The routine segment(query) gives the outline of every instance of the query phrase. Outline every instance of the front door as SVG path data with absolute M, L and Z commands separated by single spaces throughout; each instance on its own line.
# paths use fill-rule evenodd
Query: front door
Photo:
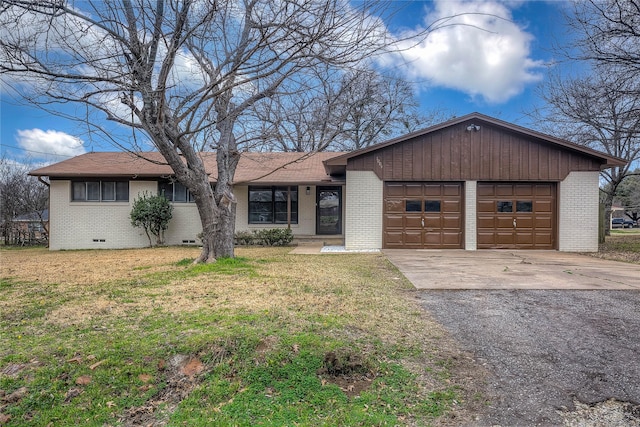
M 321 235 L 340 235 L 342 232 L 342 215 L 341 198 L 342 188 L 339 186 L 317 186 L 317 199 L 316 234 Z

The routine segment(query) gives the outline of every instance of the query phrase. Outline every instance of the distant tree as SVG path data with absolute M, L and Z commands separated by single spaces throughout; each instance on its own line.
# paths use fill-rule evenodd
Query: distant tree
M 612 90 L 611 87 L 620 83 L 615 76 L 603 73 L 603 68 L 596 68 L 590 75 L 582 77 L 557 77 L 549 80 L 541 94 L 547 105 L 547 109 L 535 111 L 536 119 L 542 124 L 543 130 L 579 144 L 588 146 L 605 152 L 610 155 L 624 159 L 628 162 L 625 166 L 609 168 L 601 172 L 604 183 L 601 189 L 604 193 L 605 219 L 607 224 L 610 217 L 612 204 L 619 186 L 629 174 L 634 162 L 640 159 L 640 98 L 632 94 L 631 80 L 626 82 L 630 90 Z
M 640 74 L 640 0 L 586 0 L 573 3 L 573 13 L 567 16 L 567 21 L 572 34 L 576 36 L 570 49 L 565 50 L 566 56 L 571 59 L 582 61 L 606 67 L 608 73 L 615 71 L 620 78 L 624 80 L 636 77 Z
M 143 228 L 149 240 L 150 247 L 154 246 L 151 235 L 155 237 L 157 246 L 164 244 L 164 233 L 168 228 L 169 223 L 172 217 L 173 206 L 164 195 L 150 195 L 147 191 L 136 199 L 133 203 L 132 210 L 130 214 L 131 224 L 135 227 Z
M 330 69 L 317 69 L 315 77 L 306 84 L 315 86 L 315 90 L 301 91 L 292 96 L 272 98 L 270 102 L 262 104 L 256 110 L 256 114 L 262 126 L 262 133 L 266 147 L 272 147 L 284 151 L 308 152 L 313 151 L 349 151 L 366 147 L 429 125 L 433 121 L 418 113 L 418 104 L 413 86 L 398 76 L 384 75 L 368 66 L 360 66 L 344 73 L 332 74 Z
M 48 236 L 48 228 L 42 217 L 42 212 L 48 207 L 48 187 L 36 178 L 28 175 L 29 170 L 33 169 L 33 164 L 29 161 L 24 163 L 8 158 L 4 153 L 0 159 L 0 222 L 2 225 L 2 233 L 6 242 L 12 230 L 12 220 L 17 216 L 25 214 L 34 214 L 38 216 L 45 232 Z
M 640 0 L 586 0 L 573 3 L 573 9 L 566 16 L 567 24 L 573 36 L 569 44 L 556 50 L 568 62 L 581 62 L 583 66 L 579 75 L 556 72 L 540 88 L 540 96 L 546 103 L 545 107 L 532 112 L 532 116 L 543 130 L 576 143 L 592 147 L 628 161 L 627 165 L 604 170 L 601 175 L 604 182 L 601 187 L 607 227 L 607 235 L 612 203 L 619 187 L 635 166 L 634 162 L 640 160 L 640 30 Z
M 629 175 L 625 179 L 618 187 L 616 194 L 616 198 L 623 206 L 625 214 L 635 221 L 640 220 L 640 169 L 636 169 Z

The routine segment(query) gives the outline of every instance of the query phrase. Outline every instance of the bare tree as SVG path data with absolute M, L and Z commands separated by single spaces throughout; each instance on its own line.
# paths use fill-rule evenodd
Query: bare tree
M 640 0 L 587 0 L 574 3 L 573 14 L 568 16 L 568 24 L 572 33 L 578 35 L 572 46 L 579 49 L 565 51 L 569 58 L 607 66 L 619 70 L 624 75 L 631 76 L 640 74 Z
M 352 4 L 341 0 L 186 0 L 178 1 L 150 0 L 74 1 L 52 0 L 4 0 L 0 8 L 0 72 L 5 75 L 5 82 L 23 97 L 44 108 L 56 102 L 76 104 L 87 110 L 86 123 L 92 133 L 99 132 L 124 149 L 136 148 L 147 139 L 156 147 L 173 170 L 177 179 L 192 192 L 201 219 L 203 248 L 197 262 L 214 261 L 216 257 L 233 256 L 235 210 L 232 182 L 243 144 L 251 139 L 259 128 L 248 126 L 244 119 L 250 108 L 273 97 L 298 91 L 311 69 L 327 66 L 339 69 L 357 64 L 363 59 L 384 51 L 392 43 L 376 15 L 388 6 L 382 2 Z M 200 154 L 203 149 L 214 149 L 217 157 L 216 186 L 212 188 Z M 122 129 L 106 126 L 89 115 L 96 110 L 110 121 L 131 129 L 127 138 L 117 138 Z
M 611 214 L 611 206 L 619 186 L 631 172 L 635 162 L 640 160 L 640 2 L 636 0 L 588 0 L 574 3 L 574 8 L 566 17 L 567 26 L 574 36 L 569 44 L 558 49 L 558 53 L 570 62 L 582 63 L 584 72 L 578 76 L 555 72 L 540 89 L 541 98 L 548 103 L 546 107 L 532 112 L 532 117 L 540 123 L 541 129 L 580 144 L 587 145 L 626 160 L 628 164 L 623 167 L 616 167 L 602 171 L 605 214 L 607 221 Z
M 2 232 L 6 243 L 10 235 L 14 230 L 14 225 L 13 221 L 15 217 L 26 214 L 32 214 L 38 218 L 46 234 L 48 234 L 42 215 L 48 204 L 48 187 L 43 183 L 38 181 L 37 178 L 29 176 L 28 173 L 32 166 L 31 162 L 19 162 L 4 155 L 0 158 L 0 222 L 2 225 Z
M 640 169 L 636 169 L 633 173 L 629 174 L 623 182 L 618 187 L 616 194 L 616 198 L 623 206 L 625 214 L 636 222 L 640 221 Z
M 624 159 L 628 162 L 625 166 L 606 169 L 600 174 L 605 183 L 602 187 L 606 220 L 610 218 L 612 204 L 618 187 L 630 173 L 634 161 L 640 160 L 640 114 L 640 98 L 634 95 L 633 80 L 622 82 L 614 75 L 601 73 L 602 67 L 592 71 L 590 75 L 582 77 L 564 78 L 559 77 L 551 78 L 540 92 L 548 107 L 543 110 L 537 110 L 533 114 L 543 130 L 574 142 L 604 151 L 610 155 Z
M 330 69 L 316 69 L 314 78 L 307 82 L 309 88 L 292 96 L 272 98 L 269 103 L 261 104 L 255 112 L 262 127 L 261 133 L 266 147 L 276 147 L 281 150 L 302 152 L 332 150 L 347 151 L 364 148 L 390 138 L 435 123 L 437 112 L 426 116 L 419 113 L 414 89 L 411 84 L 397 76 L 384 75 L 368 66 L 360 66 L 339 74 L 332 74 Z

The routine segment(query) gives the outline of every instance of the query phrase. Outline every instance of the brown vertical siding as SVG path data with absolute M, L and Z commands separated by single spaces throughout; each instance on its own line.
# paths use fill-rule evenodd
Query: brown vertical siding
M 500 181 L 561 181 L 572 171 L 600 171 L 600 164 L 595 158 L 490 124 L 483 123 L 480 130 L 476 132 L 465 130 L 472 120 L 446 128 L 354 157 L 348 160 L 347 170 L 373 170 L 383 181 L 448 181 L 471 180 Z

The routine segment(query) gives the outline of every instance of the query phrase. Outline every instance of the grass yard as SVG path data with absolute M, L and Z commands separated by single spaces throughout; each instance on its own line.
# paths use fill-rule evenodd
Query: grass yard
M 191 265 L 198 248 L 165 248 L 136 250 L 51 252 L 41 248 L 0 250 L 0 426 L 137 425 L 242 426 L 431 425 L 456 424 L 454 416 L 460 416 L 468 392 L 458 387 L 459 368 L 464 364 L 443 330 L 423 312 L 412 298 L 412 288 L 380 254 L 289 255 L 290 248 L 239 248 L 236 259 L 225 259 L 211 265 Z
M 635 228 L 631 229 L 617 229 L 611 230 L 611 235 L 606 237 L 605 243 L 600 245 L 599 252 L 593 255 L 601 258 L 640 264 L 640 229 Z

